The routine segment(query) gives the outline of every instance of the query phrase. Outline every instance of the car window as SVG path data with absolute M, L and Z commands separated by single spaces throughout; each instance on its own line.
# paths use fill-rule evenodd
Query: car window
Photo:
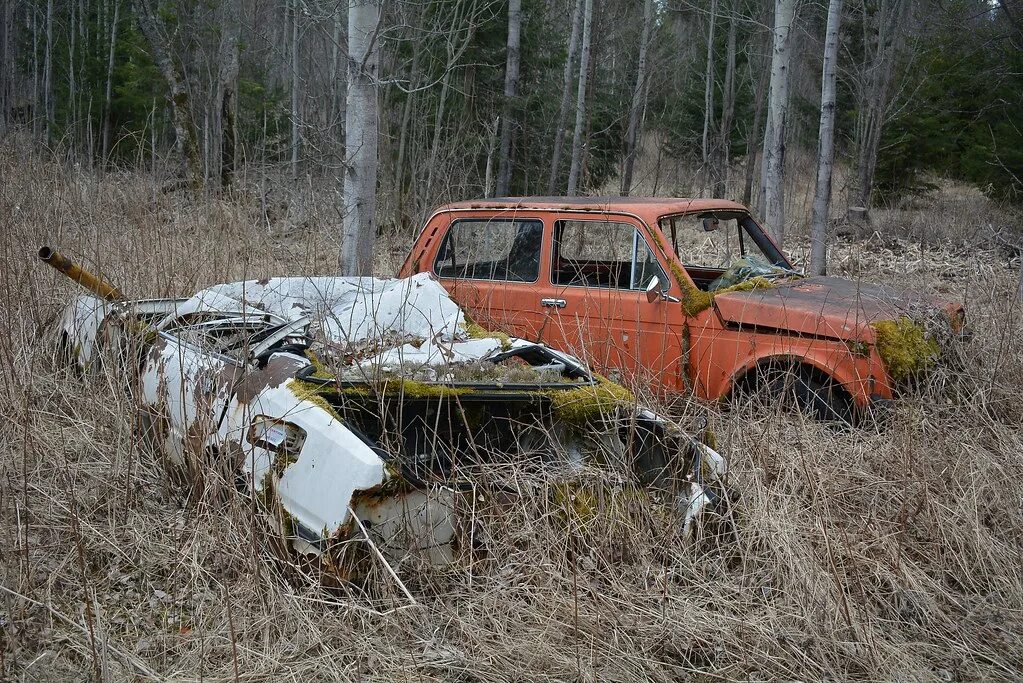
M 552 263 L 552 283 L 559 285 L 570 285 L 625 289 L 643 289 L 654 274 L 662 277 L 660 268 L 645 238 L 633 225 L 622 222 L 584 220 L 580 221 L 558 221 L 555 226 L 555 239 Z
M 680 261 L 685 265 L 718 269 L 729 269 L 741 258 L 771 264 L 777 259 L 767 256 L 743 224 L 749 217 L 731 212 L 720 212 L 713 214 L 694 214 L 668 217 L 660 219 L 660 228 L 671 244 Z
M 541 245 L 543 241 L 543 222 L 533 219 L 459 219 L 451 224 L 438 252 L 433 271 L 440 277 L 528 282 L 535 282 L 539 275 Z

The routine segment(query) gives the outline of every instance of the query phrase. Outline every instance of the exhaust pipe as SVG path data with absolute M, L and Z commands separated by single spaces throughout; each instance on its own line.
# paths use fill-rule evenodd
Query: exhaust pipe
M 38 250 L 38 255 L 41 260 L 94 294 L 98 297 L 111 302 L 124 300 L 128 298 L 114 286 L 101 277 L 82 268 L 63 255 L 48 247 L 44 246 Z

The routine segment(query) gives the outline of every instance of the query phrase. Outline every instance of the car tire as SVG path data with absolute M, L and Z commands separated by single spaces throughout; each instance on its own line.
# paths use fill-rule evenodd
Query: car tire
M 830 378 L 813 369 L 803 365 L 793 366 L 773 366 L 768 369 L 763 386 L 771 399 L 819 421 L 851 424 L 854 417 L 853 403 L 848 394 Z

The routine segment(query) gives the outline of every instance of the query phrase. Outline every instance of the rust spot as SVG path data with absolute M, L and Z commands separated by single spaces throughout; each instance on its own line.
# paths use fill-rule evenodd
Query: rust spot
M 236 395 L 240 403 L 249 403 L 261 392 L 268 388 L 276 388 L 280 386 L 286 381 L 294 377 L 298 370 L 305 366 L 306 362 L 302 360 L 285 356 L 278 356 L 271 359 L 263 369 L 249 372 L 237 382 Z

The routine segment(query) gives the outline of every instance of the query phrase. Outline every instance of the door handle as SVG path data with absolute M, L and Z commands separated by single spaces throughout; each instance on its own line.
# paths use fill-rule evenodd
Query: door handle
M 562 299 L 546 298 L 542 298 L 540 302 L 541 306 L 545 307 L 556 308 L 566 308 L 566 300 Z

